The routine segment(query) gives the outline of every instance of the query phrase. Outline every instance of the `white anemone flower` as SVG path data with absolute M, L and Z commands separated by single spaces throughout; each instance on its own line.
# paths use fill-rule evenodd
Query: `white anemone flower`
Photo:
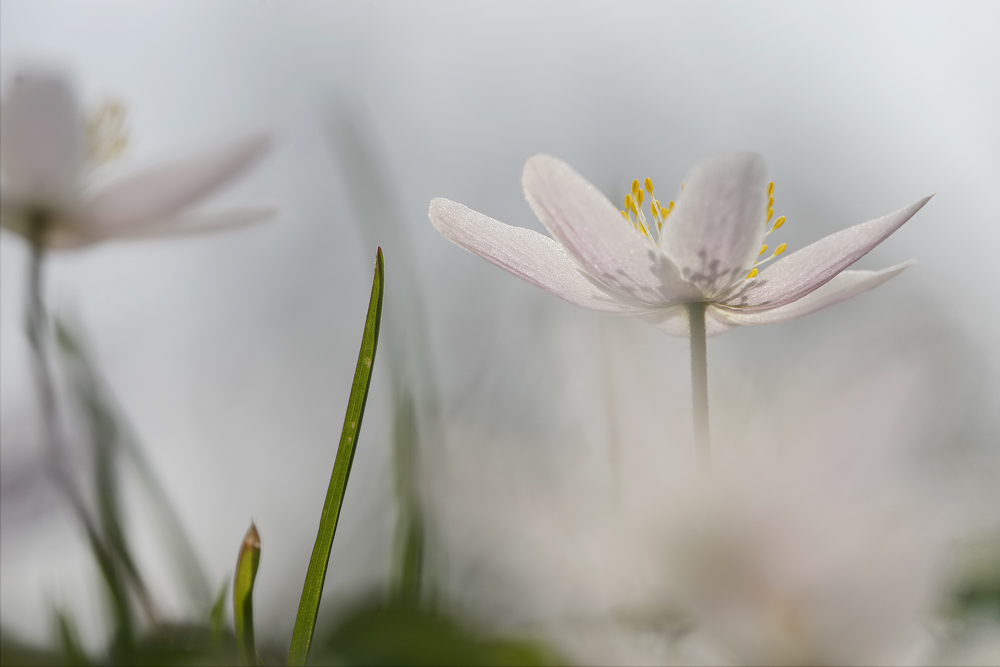
M 65 78 L 55 73 L 36 70 L 21 73 L 11 81 L 2 103 L 0 122 L 0 165 L 3 175 L 2 226 L 50 249 L 76 248 L 115 238 L 158 236 L 208 231 L 240 225 L 270 217 L 276 211 L 271 207 L 250 207 L 203 214 L 183 214 L 184 210 L 225 184 L 257 160 L 271 143 L 268 134 L 256 133 L 196 157 L 179 160 L 133 174 L 101 188 L 89 187 L 96 167 L 119 153 L 126 143 L 123 106 L 110 103 L 88 120 L 82 116 L 73 88 Z M 42 220 L 44 229 L 40 237 L 36 225 Z
M 777 323 L 813 313 L 882 284 L 912 264 L 908 261 L 879 271 L 844 271 L 896 230 L 928 201 L 928 197 L 890 214 L 832 234 L 760 270 L 763 264 L 781 256 L 787 246 L 781 243 L 765 258 L 769 246 L 764 239 L 784 225 L 785 217 L 773 218 L 774 186 L 760 155 L 747 153 L 704 160 L 692 169 L 675 200 L 663 205 L 655 198 L 652 180 L 634 181 L 620 211 L 594 186 L 560 159 L 541 154 L 528 159 L 521 178 L 527 202 L 553 237 L 500 222 L 453 201 L 437 198 L 430 203 L 429 216 L 435 227 L 451 241 L 567 301 L 597 311 L 638 316 L 672 335 L 689 336 L 689 304 L 704 304 L 705 335 L 718 334 L 736 325 Z

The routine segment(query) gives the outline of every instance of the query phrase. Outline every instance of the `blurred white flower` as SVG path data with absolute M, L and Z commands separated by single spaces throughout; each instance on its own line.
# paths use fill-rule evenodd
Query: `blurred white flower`
M 274 215 L 273 207 L 240 208 L 200 215 L 182 215 L 183 211 L 235 177 L 264 154 L 270 142 L 269 136 L 258 132 L 205 154 L 142 171 L 94 191 L 87 185 L 93 168 L 118 154 L 125 145 L 124 110 L 120 104 L 107 105 L 88 121 L 81 115 L 73 88 L 64 77 L 45 71 L 25 71 L 12 79 L 2 105 L 0 120 L 0 166 L 4 175 L 0 203 L 3 227 L 29 237 L 36 220 L 45 219 L 44 246 L 53 249 L 78 247 L 113 238 L 156 236 L 208 231 L 252 222 Z
M 769 183 L 763 158 L 750 153 L 709 159 L 694 166 L 675 202 L 663 205 L 653 197 L 653 184 L 647 177 L 643 188 L 636 179 L 621 212 L 595 187 L 565 163 L 548 155 L 534 155 L 525 165 L 522 182 L 528 202 L 553 239 L 528 229 L 509 226 L 454 202 L 439 197 L 430 203 L 429 216 L 435 227 L 453 242 L 571 303 L 602 312 L 635 315 L 673 335 L 688 336 L 686 303 L 705 302 L 708 336 L 738 325 L 775 323 L 801 317 L 878 286 L 910 265 L 911 261 L 878 271 L 844 271 L 897 229 L 928 201 L 928 197 L 896 212 L 838 232 L 788 256 L 760 273 L 757 266 L 781 255 L 787 246 L 781 243 L 767 259 L 760 260 L 768 250 L 765 238 L 784 224 L 784 216 L 773 221 L 773 182 Z M 642 207 L 648 192 L 651 218 L 647 219 Z
M 550 639 L 577 664 L 936 664 L 964 651 L 982 651 L 996 663 L 995 646 L 961 634 L 949 648 L 944 640 L 961 628 L 939 613 L 950 597 L 960 547 L 996 530 L 997 490 L 985 491 L 962 473 L 949 480 L 930 448 L 951 451 L 951 439 L 929 429 L 928 424 L 951 423 L 941 401 L 952 389 L 943 386 L 935 364 L 942 348 L 928 348 L 918 355 L 894 337 L 875 351 L 858 344 L 834 358 L 783 370 L 772 383 L 733 390 L 739 409 L 723 394 L 717 403 L 724 418 L 712 471 L 702 471 L 674 441 L 684 412 L 664 397 L 663 373 L 650 372 L 657 339 L 624 320 L 608 328 L 621 333 L 610 384 L 629 389 L 617 406 L 623 431 L 618 453 L 595 448 L 593 431 L 562 447 L 556 438 L 524 442 L 521 430 L 507 440 L 477 435 L 474 424 L 465 423 L 433 464 L 431 489 L 448 560 L 440 575 L 461 605 L 519 632 L 535 631 Z M 996 468 L 992 458 L 975 458 L 987 480 Z M 730 373 L 724 386 L 738 385 L 740 376 Z

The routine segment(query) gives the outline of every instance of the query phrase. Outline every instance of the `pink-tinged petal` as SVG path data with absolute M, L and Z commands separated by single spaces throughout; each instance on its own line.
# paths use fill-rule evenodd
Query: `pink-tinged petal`
M 125 179 L 106 188 L 92 197 L 85 205 L 81 214 L 100 236 L 117 236 L 128 227 L 159 223 L 178 214 L 183 209 L 197 202 L 233 178 L 257 160 L 270 146 L 270 137 L 265 134 L 255 134 L 199 157 L 180 161 L 154 168 Z
M 669 335 L 686 338 L 690 338 L 690 331 L 687 306 L 681 305 L 668 308 L 652 313 L 640 316 L 641 319 L 655 326 Z M 710 337 L 724 332 L 737 325 L 718 316 L 711 304 L 706 310 L 706 335 Z
M 49 72 L 28 71 L 16 75 L 10 84 L 0 112 L 0 163 L 6 178 L 7 196 L 25 204 L 63 206 L 72 202 L 76 195 L 85 151 L 84 129 L 73 89 L 65 78 Z
M 585 277 L 572 257 L 554 240 L 533 230 L 507 225 L 455 202 L 437 197 L 429 204 L 429 218 L 436 229 L 449 240 L 533 284 L 567 301 L 590 309 L 612 313 L 633 313 L 639 311 L 637 307 L 620 301 L 597 287 Z
M 722 300 L 725 305 L 739 308 L 746 312 L 768 310 L 794 302 L 830 281 L 838 274 L 855 262 L 899 228 L 927 203 L 929 196 L 911 205 L 893 213 L 846 229 L 826 237 L 779 260 Z
M 594 186 L 564 162 L 548 155 L 535 155 L 526 162 L 522 177 L 522 183 L 528 204 L 552 235 L 579 263 L 582 269 L 608 291 L 625 300 L 661 307 L 702 298 L 698 290 L 681 279 L 676 267 L 660 250 L 623 220 L 618 209 Z
M 765 232 L 768 203 L 768 179 L 766 166 L 761 156 L 751 153 L 712 158 L 696 165 L 687 176 L 684 188 L 678 195 L 674 210 L 665 221 L 661 246 L 679 269 L 682 277 L 698 286 L 705 297 L 711 299 L 744 278 L 756 261 Z
M 110 235 L 100 235 L 90 225 L 71 219 L 64 219 L 54 226 L 45 245 L 51 250 L 64 250 L 80 248 L 99 242 L 198 235 L 238 228 L 274 217 L 278 211 L 274 206 L 257 206 L 211 212 L 182 215 L 152 224 L 124 228 Z
M 738 308 L 715 307 L 723 318 L 734 324 L 769 324 L 787 321 L 811 314 L 881 285 L 907 268 L 915 264 L 915 260 L 911 260 L 879 271 L 844 271 L 822 286 L 803 297 L 791 303 L 766 310 L 754 310 L 748 312 Z

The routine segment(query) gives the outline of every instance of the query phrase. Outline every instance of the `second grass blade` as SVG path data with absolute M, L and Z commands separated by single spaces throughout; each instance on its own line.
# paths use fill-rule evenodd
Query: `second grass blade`
M 382 252 L 380 247 L 377 252 L 374 280 L 362 341 L 341 437 L 313 551 L 307 572 L 293 633 L 287 665 L 305 665 L 313 635 L 333 540 L 350 471 L 370 385 L 380 326 L 383 296 L 384 268 Z

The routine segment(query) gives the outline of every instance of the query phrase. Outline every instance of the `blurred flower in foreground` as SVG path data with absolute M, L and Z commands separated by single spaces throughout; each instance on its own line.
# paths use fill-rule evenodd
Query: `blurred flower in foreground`
M 81 116 L 73 89 L 66 79 L 54 73 L 34 70 L 21 73 L 12 79 L 2 103 L 0 122 L 0 165 L 3 173 L 2 226 L 31 239 L 36 233 L 35 222 L 45 220 L 43 245 L 51 249 L 74 248 L 114 238 L 168 235 L 208 231 L 257 221 L 275 214 L 271 207 L 242 208 L 201 215 L 181 215 L 182 211 L 237 176 L 265 152 L 270 142 L 267 134 L 254 134 L 203 155 L 140 172 L 92 192 L 86 185 L 92 169 L 118 154 L 125 145 L 124 108 L 119 104 L 109 104 L 88 121 Z
M 601 455 L 581 456 L 580 447 L 519 447 L 516 441 L 478 443 L 475 431 L 462 432 L 433 471 L 432 490 L 449 555 L 448 587 L 461 604 L 515 628 L 535 628 L 577 664 L 964 664 L 956 656 L 985 655 L 980 664 L 997 664 L 997 622 L 983 623 L 984 634 L 974 637 L 975 617 L 949 618 L 946 611 L 965 548 L 1000 528 L 995 510 L 998 493 L 987 485 L 997 470 L 991 453 L 973 466 L 984 471 L 982 483 L 962 473 L 948 479 L 933 448 L 953 453 L 952 429 L 965 425 L 937 406 L 945 394 L 931 354 L 914 355 L 896 340 L 869 354 L 850 354 L 786 374 L 738 411 L 721 411 L 734 426 L 720 430 L 718 455 L 707 472 L 663 445 L 665 426 L 680 421 L 656 389 L 661 383 L 646 371 L 651 348 L 630 336 L 612 384 L 629 387 L 628 400 L 619 403 L 626 429 L 616 474 Z M 641 423 L 640 414 L 653 411 L 641 397 L 655 396 L 657 417 Z M 930 424 L 950 424 L 944 431 L 928 429 Z
M 759 273 L 758 266 L 783 254 L 786 244 L 779 245 L 767 259 L 759 260 L 768 250 L 765 238 L 784 224 L 784 216 L 772 221 L 774 184 L 768 182 L 763 158 L 748 153 L 705 160 L 693 168 L 675 203 L 664 205 L 654 198 L 652 181 L 633 181 L 631 193 L 625 196 L 625 210 L 619 212 L 599 190 L 561 160 L 542 154 L 528 159 L 521 179 L 528 202 L 553 239 L 528 229 L 509 226 L 452 201 L 438 198 L 430 202 L 429 217 L 436 228 L 450 240 L 565 300 L 597 311 L 638 316 L 672 335 L 688 336 L 687 303 L 706 303 L 707 335 L 717 334 L 739 324 L 770 324 L 804 316 L 878 286 L 910 265 L 911 261 L 878 271 L 843 271 L 902 225 L 928 201 L 928 197 L 898 211 L 825 237 Z M 648 192 L 651 219 L 647 219 L 642 207 Z

